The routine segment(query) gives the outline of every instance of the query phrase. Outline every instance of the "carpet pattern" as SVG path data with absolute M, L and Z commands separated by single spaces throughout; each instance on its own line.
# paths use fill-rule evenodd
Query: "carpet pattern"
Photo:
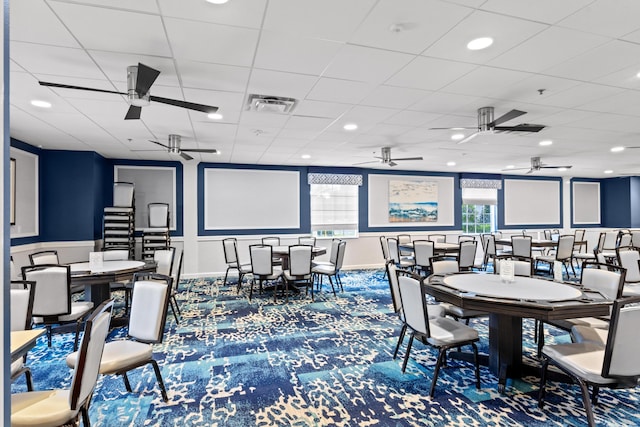
M 572 426 L 587 425 L 578 386 L 549 382 L 545 408 L 537 408 L 538 377 L 529 377 L 509 383 L 504 396 L 497 392 L 497 378 L 481 366 L 482 389 L 475 390 L 473 370 L 470 364 L 451 360 L 441 372 L 434 399 L 428 397 L 437 352 L 416 341 L 405 375 L 401 373 L 401 360 L 407 345 L 405 341 L 395 361 L 392 357 L 401 324 L 392 310 L 388 283 L 379 269 L 343 273 L 344 291 L 335 298 L 326 285 L 313 302 L 304 293 L 292 296 L 286 305 L 281 299 L 275 305 L 271 294 L 254 295 L 249 303 L 247 286 L 238 294 L 235 286 L 222 286 L 220 278 L 182 281 L 178 298 L 184 315 L 178 325 L 169 313 L 164 343 L 154 346 L 154 354 L 161 367 L 170 402 L 162 401 L 151 367 L 140 368 L 129 375 L 134 392 L 128 394 L 120 377 L 104 376 L 99 378 L 90 411 L 92 426 L 469 426 Z M 73 346 L 73 334 L 55 335 L 52 348 L 47 348 L 46 339 L 41 338 L 28 357 L 36 389 L 69 388 L 70 372 L 63 361 Z M 636 390 L 602 390 L 595 413 L 598 425 L 640 425 L 640 393 Z M 524 320 L 524 355 L 528 363 L 538 366 L 533 341 L 533 320 Z M 480 351 L 487 352 L 487 319 L 470 321 L 481 334 Z M 568 334 L 550 328 L 547 343 L 569 341 Z M 12 385 L 12 392 L 26 391 L 24 381 L 20 379 Z M 111 331 L 109 339 L 118 339 L 127 333 L 124 328 Z

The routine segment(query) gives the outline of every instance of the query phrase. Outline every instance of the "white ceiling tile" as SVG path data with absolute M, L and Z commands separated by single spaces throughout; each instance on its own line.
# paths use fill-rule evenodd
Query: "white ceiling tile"
M 313 76 L 265 70 L 254 69 L 251 75 L 248 87 L 248 93 L 255 94 L 284 97 L 298 99 L 303 99 L 311 90 L 318 79 Z
M 315 100 L 342 103 L 351 103 L 355 104 L 359 102 L 369 94 L 373 87 L 368 83 L 326 78 L 320 78 L 307 96 L 308 99 Z
M 544 103 L 544 100 L 548 97 L 570 88 L 579 84 L 575 80 L 536 74 L 510 85 L 505 85 L 504 89 L 509 95 L 509 99 L 529 103 Z M 542 89 L 542 93 L 538 92 Z
M 260 39 L 256 55 L 254 66 L 260 68 L 297 73 L 316 75 L 321 75 L 344 44 L 334 41 L 304 37 L 293 37 L 292 35 L 267 31 L 263 31 Z
M 437 92 L 431 94 L 427 97 L 412 105 L 409 109 L 414 111 L 418 111 L 445 114 L 458 114 L 467 115 L 470 117 L 476 117 L 476 111 L 477 107 L 467 107 L 471 104 L 475 102 L 478 98 L 474 96 L 461 95 L 442 92 Z
M 160 71 L 160 74 L 152 86 L 180 86 L 174 64 L 171 59 L 154 56 L 149 56 L 121 53 L 98 51 L 89 51 L 89 54 L 98 65 L 103 73 L 113 82 L 127 82 L 127 67 L 132 66 L 136 66 L 140 63 Z M 121 88 L 126 89 L 126 83 Z
M 351 107 L 350 105 L 330 102 L 317 101 L 306 99 L 304 99 L 299 101 L 293 113 L 294 115 L 299 116 L 324 117 L 335 119 L 341 115 Z
M 540 72 L 576 56 L 608 41 L 605 37 L 557 27 L 552 27 L 538 34 L 511 50 L 488 62 L 488 64 L 498 67 L 533 72 Z
M 560 2 L 553 0 L 538 0 L 534 2 L 524 1 L 502 0 L 486 0 L 481 7 L 482 9 L 506 15 L 513 16 L 543 23 L 553 24 L 566 17 L 571 15 L 593 1 L 594 0 L 564 0 Z
M 22 67 L 26 69 L 33 74 L 40 74 L 81 77 L 85 78 L 100 79 L 105 77 L 86 52 L 80 49 L 49 46 L 18 42 L 11 42 L 10 49 L 12 59 Z
M 264 112 L 244 111 L 241 115 L 240 124 L 243 126 L 248 126 L 261 128 L 278 129 L 282 127 L 286 124 L 290 117 L 289 115 Z
M 384 121 L 399 112 L 396 109 L 377 107 L 364 106 L 356 106 L 344 114 L 337 123 L 339 126 L 343 126 L 347 122 L 355 122 L 359 124 L 376 124 Z
M 222 122 L 231 123 L 237 123 L 240 117 L 244 105 L 245 99 L 244 94 L 240 93 L 189 89 L 183 89 L 185 99 L 191 102 L 207 105 L 217 106 L 219 108 L 217 112 L 223 115 L 222 121 L 216 121 L 209 119 L 201 113 L 197 111 L 188 111 L 193 120 L 203 120 L 218 123 Z
M 443 91 L 454 93 L 484 97 L 507 99 L 510 97 L 509 86 L 518 83 L 531 76 L 531 74 L 522 72 L 514 71 L 482 66 L 474 70 L 452 83 L 443 88 Z
M 640 90 L 640 77 L 637 76 L 640 72 L 640 63 L 627 67 L 593 80 L 593 82 L 602 84 L 630 89 Z
M 598 85 L 587 83 L 582 83 L 565 90 L 549 96 L 544 99 L 541 104 L 565 108 L 574 108 L 593 101 L 620 93 L 623 89 L 608 86 Z
M 291 0 L 271 0 L 269 4 L 265 18 L 264 29 L 291 34 L 343 42 L 348 40 L 376 2 L 372 0 L 351 0 L 347 2 L 340 0 L 307 1 Z
M 399 125 L 404 126 L 421 126 L 435 119 L 441 115 L 441 114 L 404 110 L 406 111 L 401 111 L 394 115 L 388 118 L 383 121 L 387 124 Z
M 549 27 L 546 25 L 525 20 L 482 11 L 475 11 L 426 50 L 423 55 L 433 57 L 482 64 L 517 46 L 534 35 Z M 492 37 L 495 42 L 486 49 L 474 51 L 467 49 L 467 42 L 480 37 Z
M 393 86 L 427 90 L 438 90 L 476 68 L 476 65 L 433 58 L 417 57 L 403 69 L 387 80 L 386 84 Z
M 222 65 L 182 60 L 178 60 L 177 65 L 182 83 L 183 87 L 199 89 L 228 91 L 244 93 L 248 83 L 251 68 L 245 67 Z
M 234 0 L 225 4 L 214 4 L 203 1 L 192 1 L 185 7 L 186 2 L 182 1 L 168 0 L 159 0 L 160 8 L 164 16 L 236 26 L 255 28 L 260 28 L 266 4 L 266 0 Z
M 472 9 L 435 0 L 405 0 L 401 2 L 394 0 L 380 0 L 349 42 L 351 43 L 408 53 L 419 54 L 457 24 L 466 16 L 471 13 Z M 401 31 L 395 32 L 390 29 L 393 24 L 404 26 Z
M 580 108 L 585 110 L 606 113 L 610 113 L 640 117 L 640 91 L 625 91 L 612 96 L 600 99 L 581 105 Z
M 327 118 L 319 118 L 307 117 L 291 116 L 287 122 L 285 126 L 286 129 L 307 129 L 311 131 L 321 131 L 328 127 L 334 120 Z
M 137 0 L 133 2 L 129 0 L 78 0 L 73 3 L 83 4 L 89 6 L 93 6 L 110 8 L 134 11 L 150 13 L 155 14 L 159 13 L 157 5 L 155 0 Z M 50 3 L 69 2 L 65 0 L 61 1 L 57 0 L 49 0 Z
M 16 41 L 76 48 L 80 47 L 77 41 L 73 38 L 71 34 L 54 14 L 44 0 L 23 0 L 11 2 L 10 11 L 10 39 Z
M 127 12 L 109 8 L 85 6 L 71 3 L 52 2 L 51 4 L 55 12 L 64 22 L 83 47 L 87 49 L 104 50 L 149 55 L 169 56 L 171 52 L 160 17 L 144 13 Z M 144 27 L 144 31 L 139 30 Z
M 382 106 L 390 108 L 403 109 L 407 108 L 430 94 L 431 92 L 423 90 L 398 87 L 394 86 L 380 85 L 375 88 L 365 99 L 361 101 L 361 105 L 376 106 Z
M 372 83 L 382 83 L 409 63 L 415 56 L 406 54 L 365 47 L 350 45 L 345 45 L 338 53 L 322 75 L 326 77 L 339 78 L 348 80 L 361 81 Z
M 559 22 L 560 26 L 603 35 L 616 38 L 631 32 L 637 31 L 640 27 L 637 17 L 640 16 L 640 2 L 633 0 L 618 0 L 613 3 L 608 0 L 597 0 Z
M 176 58 L 196 61 L 239 66 L 250 66 L 253 60 L 258 38 L 258 30 L 207 23 L 190 21 L 172 18 L 166 18 L 164 21 L 167 33 L 171 41 L 171 47 Z M 223 41 L 234 41 L 232 43 Z

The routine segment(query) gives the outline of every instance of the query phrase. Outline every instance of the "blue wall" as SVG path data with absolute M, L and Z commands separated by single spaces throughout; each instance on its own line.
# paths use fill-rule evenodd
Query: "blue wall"
M 640 177 L 630 177 L 630 206 L 631 222 L 630 227 L 635 228 L 640 228 Z
M 615 228 L 628 228 L 632 226 L 631 215 L 631 202 L 630 198 L 631 192 L 631 181 L 630 177 L 624 177 L 622 178 L 611 178 L 602 180 L 601 185 L 602 226 L 606 227 Z

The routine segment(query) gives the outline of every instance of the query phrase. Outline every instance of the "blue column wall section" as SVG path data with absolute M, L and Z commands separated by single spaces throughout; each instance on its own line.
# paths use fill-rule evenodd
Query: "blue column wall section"
M 631 177 L 621 177 L 619 178 L 611 178 L 602 180 L 601 189 L 602 223 L 603 227 L 614 228 L 627 228 L 632 226 L 631 215 L 632 210 L 631 201 Z
M 96 226 L 96 205 L 104 193 L 100 191 L 102 180 L 97 174 L 96 162 L 99 156 L 93 152 L 86 152 L 43 150 L 40 159 L 40 241 L 74 241 L 93 240 L 97 237 L 95 233 L 100 225 Z
M 630 208 L 631 222 L 630 227 L 635 228 L 640 228 L 640 177 L 630 177 Z

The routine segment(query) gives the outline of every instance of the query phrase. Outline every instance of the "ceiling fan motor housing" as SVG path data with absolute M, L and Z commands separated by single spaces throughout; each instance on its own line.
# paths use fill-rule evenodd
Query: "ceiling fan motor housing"
M 541 169 L 542 164 L 540 158 L 541 157 L 532 157 L 531 160 L 531 169 L 537 171 Z
M 176 134 L 170 134 L 168 138 L 168 149 L 169 153 L 178 154 L 180 154 L 181 140 L 181 136 Z
M 492 130 L 489 124 L 494 121 L 494 107 L 483 107 L 478 109 L 477 114 L 478 112 L 477 120 L 478 118 L 478 128 L 480 132 L 484 132 Z
M 150 92 L 140 95 L 136 90 L 136 86 L 138 71 L 138 66 L 127 66 L 127 93 L 129 104 L 140 107 L 146 106 L 150 104 Z
M 389 163 L 391 160 L 391 147 L 382 147 L 381 150 L 381 158 L 382 156 L 381 162 L 384 163 Z

